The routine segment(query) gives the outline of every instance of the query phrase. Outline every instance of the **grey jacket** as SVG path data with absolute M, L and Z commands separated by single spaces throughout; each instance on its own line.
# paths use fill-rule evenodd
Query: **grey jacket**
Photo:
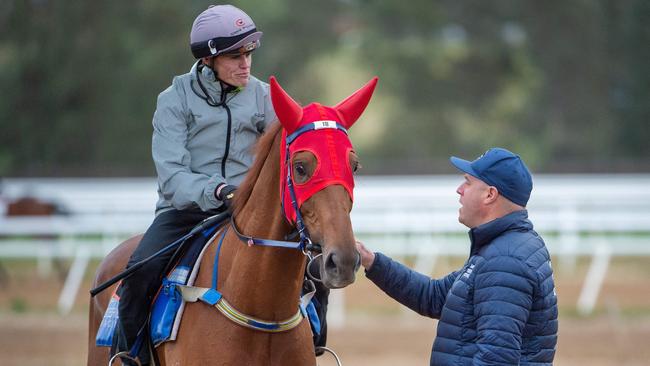
M 206 211 L 217 208 L 223 204 L 214 195 L 216 187 L 221 183 L 236 185 L 240 184 L 253 161 L 252 146 L 270 122 L 277 119 L 270 102 L 269 85 L 251 76 L 249 83 L 244 89 L 236 93 L 229 93 L 225 106 L 214 107 L 209 105 L 194 92 L 193 88 L 203 97 L 202 92 L 196 81 L 196 63 L 188 73 L 174 77 L 172 85 L 158 95 L 157 106 L 153 119 L 152 154 L 158 176 L 158 200 L 155 214 L 174 208 L 179 210 L 197 208 Z M 220 82 L 215 81 L 211 70 L 203 68 L 199 77 L 210 95 L 218 102 L 221 92 Z

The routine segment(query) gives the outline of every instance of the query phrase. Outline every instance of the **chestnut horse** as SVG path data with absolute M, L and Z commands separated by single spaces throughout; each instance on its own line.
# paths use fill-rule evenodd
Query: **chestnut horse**
M 234 309 L 255 319 L 279 322 L 296 316 L 305 270 L 305 255 L 312 240 L 322 248 L 321 281 L 329 288 L 342 288 L 354 282 L 359 260 L 350 219 L 352 204 L 353 173 L 359 162 L 347 136 L 347 130 L 359 117 L 367 105 L 376 85 L 376 78 L 334 107 L 329 107 L 314 103 L 302 108 L 271 77 L 271 98 L 280 123 L 271 124 L 257 143 L 254 162 L 235 198 L 232 224 L 226 225 L 209 245 L 202 259 L 194 286 L 211 287 L 215 254 L 220 247 L 217 289 Z M 156 350 L 162 365 L 316 365 L 311 329 L 308 320 L 298 320 L 292 329 L 271 332 L 254 329 L 236 323 L 204 302 L 187 302 L 176 341 L 161 344 Z M 106 365 L 109 358 L 108 347 L 95 347 L 95 336 L 115 285 L 92 299 L 90 304 L 88 365 Z M 109 254 L 99 266 L 95 280 L 95 286 L 109 279 L 124 268 L 140 237 L 135 237 L 124 242 Z M 252 237 L 282 241 L 296 229 L 301 231 L 300 250 L 260 245 Z M 248 244 L 243 243 L 236 230 L 251 239 Z

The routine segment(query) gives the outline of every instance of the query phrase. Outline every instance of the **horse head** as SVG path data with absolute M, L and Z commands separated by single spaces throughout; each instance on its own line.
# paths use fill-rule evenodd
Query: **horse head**
M 279 120 L 283 127 L 281 150 L 281 177 L 280 186 L 283 211 L 287 220 L 308 233 L 301 233 L 301 240 L 305 236 L 322 247 L 322 264 L 320 268 L 320 276 L 324 285 L 330 288 L 342 288 L 353 282 L 361 260 L 355 246 L 355 240 L 350 219 L 353 199 L 354 173 L 360 164 L 346 131 L 355 123 L 367 106 L 377 83 L 376 77 L 343 101 L 332 107 L 314 103 L 302 107 L 290 97 L 272 76 L 270 81 L 272 103 Z

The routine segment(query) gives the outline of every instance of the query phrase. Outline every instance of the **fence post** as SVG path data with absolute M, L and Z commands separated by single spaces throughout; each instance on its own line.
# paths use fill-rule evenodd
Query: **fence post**
M 90 258 L 90 250 L 86 245 L 82 245 L 77 248 L 75 258 L 70 269 L 60 296 L 58 304 L 59 311 L 63 316 L 69 313 L 73 306 Z
M 53 243 L 51 245 L 45 246 L 36 254 L 37 260 L 37 273 L 41 279 L 48 278 L 52 271 L 53 254 L 53 250 L 52 245 L 56 245 L 59 243 Z
M 611 259 L 611 250 L 607 244 L 608 243 L 603 242 L 596 247 L 590 267 L 586 276 L 584 284 L 577 302 L 577 309 L 580 315 L 585 316 L 591 314 L 595 306 L 596 301 Z
M 559 214 L 559 240 L 562 250 L 562 255 L 560 258 L 560 266 L 565 273 L 574 273 L 576 265 L 576 255 L 579 238 L 577 204 L 578 203 L 571 201 L 565 203 L 566 205 L 561 208 Z

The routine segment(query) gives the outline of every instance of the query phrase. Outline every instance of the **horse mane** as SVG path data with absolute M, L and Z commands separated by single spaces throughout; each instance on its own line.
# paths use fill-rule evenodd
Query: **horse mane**
M 253 188 L 257 182 L 263 167 L 273 148 L 279 142 L 278 138 L 282 129 L 282 125 L 276 120 L 269 125 L 254 147 L 254 153 L 255 159 L 251 167 L 236 192 L 233 204 L 233 214 L 237 215 L 248 200 L 252 192 Z

